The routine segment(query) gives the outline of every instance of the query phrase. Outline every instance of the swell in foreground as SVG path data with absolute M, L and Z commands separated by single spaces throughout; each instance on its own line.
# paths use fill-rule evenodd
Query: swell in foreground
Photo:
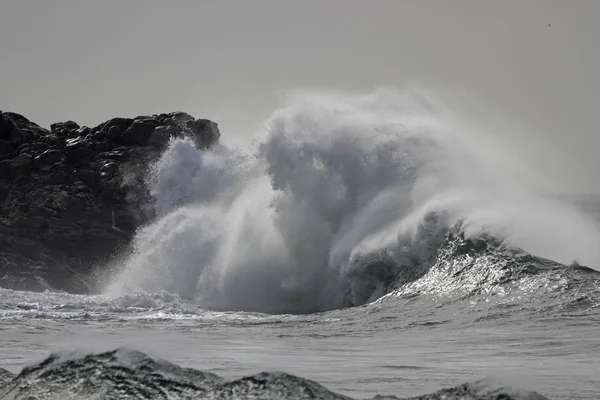
M 315 382 L 284 373 L 262 373 L 233 380 L 225 380 L 214 374 L 181 367 L 162 360 L 152 358 L 140 352 L 121 349 L 98 354 L 90 354 L 80 357 L 52 355 L 40 363 L 26 368 L 17 376 L 0 369 L 0 397 L 4 399 L 39 399 L 54 398 L 69 399 L 78 398 L 129 399 L 246 399 L 250 398 L 271 399 L 313 399 L 350 400 L 349 397 L 333 393 Z M 414 400 L 456 400 L 463 399 L 498 400 L 542 400 L 546 398 L 534 392 L 527 392 L 495 385 L 486 381 L 479 381 L 444 390 L 428 395 L 410 398 Z M 375 399 L 400 399 L 394 396 L 376 396 Z

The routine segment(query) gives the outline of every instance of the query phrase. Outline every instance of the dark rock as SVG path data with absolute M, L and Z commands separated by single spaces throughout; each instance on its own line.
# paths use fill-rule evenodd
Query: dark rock
M 114 141 L 118 140 L 126 128 L 122 126 L 113 126 L 108 129 L 108 130 L 106 134 L 107 138 L 112 141 Z
M 11 160 L 0 160 L 0 179 L 9 180 L 13 179 L 14 175 L 13 171 L 11 167 Z
M 46 143 L 42 141 L 40 141 L 35 143 L 34 142 L 31 146 L 31 149 L 36 153 L 42 152 L 48 149 L 49 149 L 50 146 Z
M 117 173 L 119 169 L 119 167 L 117 163 L 113 162 L 107 162 L 100 168 L 100 172 L 103 172 L 109 175 L 113 175 Z
M 13 153 L 13 157 L 15 157 L 21 154 L 22 153 L 26 153 L 30 152 L 31 148 L 31 143 L 24 143 L 17 147 L 17 148 Z
M 78 124 L 72 121 L 65 121 L 67 122 L 62 122 L 51 124 L 51 133 L 55 134 L 59 136 L 67 136 L 71 134 L 73 132 L 77 131 L 80 127 Z
M 196 120 L 188 114 L 179 112 L 134 118 L 114 118 L 93 128 L 81 127 L 72 120 L 51 125 L 51 132 L 40 127 L 19 114 L 0 112 L 0 286 L 21 290 L 57 289 L 80 293 L 91 291 L 93 276 L 103 273 L 101 268 L 114 258 L 128 251 L 133 234 L 140 225 L 148 222 L 154 215 L 152 199 L 145 184 L 150 165 L 157 159 L 172 137 L 192 136 L 200 148 L 207 148 L 216 142 L 219 136 L 217 125 L 207 120 Z
M 0 205 L 4 204 L 4 203 L 10 192 L 10 183 L 5 181 L 0 180 Z
M 96 128 L 92 128 L 92 134 L 97 131 L 109 140 L 115 142 L 119 139 L 125 130 L 133 123 L 133 119 L 125 118 L 113 118 L 100 126 Z
M 95 186 L 98 181 L 99 181 L 100 177 L 99 173 L 95 171 L 86 169 L 82 169 L 78 171 L 77 172 L 76 176 L 84 183 L 89 187 L 91 187 Z
M 31 180 L 31 176 L 27 174 L 23 174 L 25 175 L 19 175 L 12 183 L 18 186 L 24 186 L 28 184 Z
M 15 149 L 15 148 L 14 144 L 9 141 L 0 139 L 0 159 L 2 159 L 6 157 L 12 153 Z
M 155 128 L 149 137 L 148 144 L 159 149 L 163 149 L 168 145 L 169 141 L 172 137 L 176 137 L 180 135 L 180 131 L 176 128 L 172 126 L 160 126 Z
M 86 136 L 91 133 L 91 129 L 89 127 L 85 126 L 79 128 L 75 131 L 77 136 Z
M 46 185 L 58 185 L 65 184 L 69 181 L 68 180 L 67 174 L 62 171 L 58 171 L 50 173 L 46 179 Z
M 14 168 L 19 168 L 30 165 L 33 157 L 29 153 L 23 152 L 16 157 L 12 160 L 11 161 L 11 166 Z
M 190 130 L 192 137 L 200 148 L 206 148 L 219 140 L 220 134 L 217 123 L 206 119 L 199 119 L 197 120 L 186 121 L 186 127 Z
M 57 162 L 62 160 L 63 157 L 60 151 L 56 150 L 47 150 L 41 154 L 34 159 L 35 162 L 40 165 L 51 165 L 57 163 Z
M 132 124 L 134 120 L 130 118 L 121 118 L 117 117 L 110 120 L 105 123 L 102 128 L 103 131 L 108 131 L 111 127 L 115 126 L 119 126 L 123 128 L 123 131 Z
M 123 151 L 124 150 L 115 150 L 107 152 L 103 152 L 97 155 L 95 159 L 103 159 L 120 160 L 124 159 L 128 157 L 128 153 L 127 150 Z
M 50 171 L 64 171 L 65 169 L 65 167 L 62 161 L 60 161 L 55 163 L 50 166 Z
M 68 139 L 65 146 L 64 150 L 66 154 L 68 161 L 72 164 L 76 166 L 81 166 L 86 164 L 90 162 L 94 156 L 94 153 L 90 142 L 82 138 L 75 138 L 73 139 Z
M 37 141 L 41 137 L 47 135 L 49 132 L 45 129 L 30 121 L 22 115 L 8 112 L 0 114 L 1 123 L 0 121 L 0 139 L 8 140 L 6 138 L 14 143 L 31 142 Z
M 12 171 L 12 176 L 17 176 L 23 174 L 30 174 L 31 166 L 33 158 L 30 153 L 24 153 L 20 154 L 9 162 L 9 167 Z
M 41 138 L 42 141 L 50 146 L 55 148 L 64 146 L 64 142 L 60 140 L 60 139 L 57 134 L 50 133 Z
M 92 146 L 95 152 L 100 152 L 106 150 L 106 149 L 111 147 L 108 143 L 102 142 L 94 142 Z
M 155 126 L 152 122 L 145 120 L 135 120 L 131 125 L 121 136 L 121 142 L 131 145 L 145 145 L 148 141 L 152 132 L 155 128 Z
M 184 112 L 173 112 L 175 113 L 165 114 L 165 118 L 169 119 L 174 122 L 179 123 L 184 123 L 190 121 L 194 121 L 195 119 L 194 117 Z
M 13 118 L 21 120 L 17 114 L 9 113 L 0 113 L 0 139 L 8 141 L 12 143 L 19 142 L 21 139 L 21 131 L 16 123 Z M 28 123 L 28 120 L 24 123 Z

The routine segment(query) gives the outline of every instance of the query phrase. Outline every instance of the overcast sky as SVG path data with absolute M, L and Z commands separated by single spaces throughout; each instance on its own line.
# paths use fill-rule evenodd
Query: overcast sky
M 131 116 L 179 110 L 218 121 L 226 143 L 253 134 L 276 106 L 279 91 L 297 88 L 326 88 L 367 91 L 382 85 L 401 86 L 413 82 L 463 91 L 535 130 L 577 156 L 589 169 L 600 166 L 595 160 L 600 140 L 597 124 L 600 113 L 600 0 L 417 1 L 399 0 L 238 1 L 72 0 L 0 0 L 0 109 L 18 112 L 47 127 L 52 122 L 71 119 L 90 126 L 115 116 Z

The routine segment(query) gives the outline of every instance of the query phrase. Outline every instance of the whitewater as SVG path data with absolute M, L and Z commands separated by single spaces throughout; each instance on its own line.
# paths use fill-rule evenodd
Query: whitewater
M 591 399 L 600 397 L 600 290 L 600 197 L 575 191 L 555 171 L 570 168 L 572 161 L 537 137 L 483 109 L 458 101 L 444 102 L 439 95 L 420 87 L 401 90 L 384 89 L 368 94 L 297 92 L 288 95 L 251 143 L 237 147 L 218 146 L 200 151 L 191 138 L 174 139 L 146 176 L 157 218 L 136 232 L 132 254 L 126 254 L 95 282 L 94 295 L 76 295 L 52 291 L 37 293 L 0 289 L 0 398 L 367 398 L 378 395 L 428 399 Z

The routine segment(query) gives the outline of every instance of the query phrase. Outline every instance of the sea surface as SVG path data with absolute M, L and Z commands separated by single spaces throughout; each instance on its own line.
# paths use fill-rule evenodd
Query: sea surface
M 477 383 L 490 390 L 503 390 L 517 398 L 528 398 L 525 390 L 534 391 L 550 399 L 598 399 L 600 384 L 600 330 L 599 273 L 577 266 L 545 269 L 508 281 L 485 283 L 490 271 L 470 277 L 476 289 L 446 288 L 444 293 L 424 293 L 423 287 L 404 288 L 364 306 L 304 315 L 269 315 L 260 313 L 208 311 L 169 293 L 139 294 L 113 298 L 52 293 L 0 291 L 1 368 L 17 375 L 25 367 L 37 365 L 52 353 L 63 362 L 98 357 L 103 353 L 113 351 L 109 357 L 114 365 L 133 369 L 133 375 L 139 374 L 134 360 L 142 357 L 214 374 L 229 381 L 265 372 L 282 372 L 314 381 L 335 393 L 353 398 L 370 398 L 376 395 L 394 395 L 400 398 L 420 396 L 467 383 Z M 33 380 L 25 374 L 0 390 L 8 398 L 44 398 L 42 389 L 57 380 L 83 398 L 90 397 L 100 389 L 74 389 L 81 383 L 67 374 L 68 369 L 78 370 L 93 360 L 89 359 L 81 365 L 62 365 L 64 377 L 44 373 Z M 116 382 L 104 374 L 96 385 L 109 387 Z M 440 273 L 431 273 L 420 280 L 423 285 L 429 284 Z M 284 397 L 299 397 L 293 388 Z M 239 398 L 220 393 L 212 398 Z M 483 395 L 462 398 L 503 398 Z M 258 397 L 279 398 L 266 392 Z M 140 382 L 133 381 L 128 384 L 139 389 Z
M 427 300 L 397 301 L 395 305 L 412 306 L 421 302 L 422 312 L 398 315 L 390 305 L 372 305 L 348 311 L 300 317 L 288 316 L 273 317 L 240 313 L 212 313 L 188 310 L 178 315 L 170 304 L 153 307 L 133 302 L 128 308 L 111 314 L 99 315 L 73 307 L 65 312 L 65 303 L 46 303 L 42 295 L 21 296 L 21 306 L 32 308 L 28 311 L 3 311 L 0 351 L 3 356 L 2 367 L 15 374 L 54 353 L 68 358 L 121 348 L 124 353 L 134 348 L 179 365 L 217 374 L 232 379 L 267 371 L 283 371 L 316 381 L 335 392 L 357 398 L 368 398 L 380 393 L 402 397 L 418 396 L 471 381 L 489 378 L 496 384 L 534 390 L 552 399 L 597 399 L 600 383 L 599 315 L 571 315 L 530 319 L 503 317 L 472 321 L 451 305 L 443 306 Z
M 190 139 L 176 139 L 148 171 L 147 183 L 157 215 L 136 233 L 130 253 L 90 281 L 90 295 L 76 295 L 53 291 L 41 293 L 0 289 L 0 399 L 296 399 L 390 398 L 507 400 L 512 399 L 600 399 L 600 213 L 598 195 L 575 193 L 542 166 L 547 160 L 561 161 L 547 150 L 537 159 L 533 139 L 526 141 L 519 130 L 467 118 L 428 93 L 384 91 L 366 95 L 299 94 L 274 113 L 263 134 L 251 147 L 234 149 L 218 145 L 209 151 L 198 150 Z

